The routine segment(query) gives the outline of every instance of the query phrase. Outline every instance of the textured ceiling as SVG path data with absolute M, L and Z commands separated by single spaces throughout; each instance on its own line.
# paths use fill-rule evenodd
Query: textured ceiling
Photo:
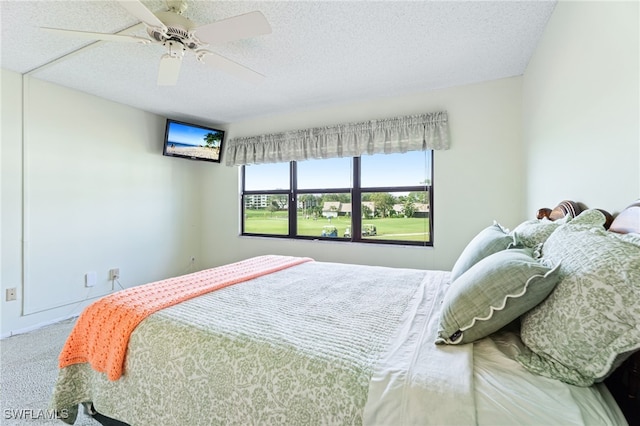
M 116 1 L 1 1 L 1 67 L 172 118 L 218 124 L 235 122 L 257 117 L 348 102 L 395 96 L 519 75 L 523 73 L 555 5 L 555 1 L 191 1 L 185 16 L 200 25 L 256 10 L 262 11 L 272 28 L 272 34 L 208 47 L 213 51 L 265 75 L 267 79 L 256 85 L 204 67 L 190 54 L 185 55 L 177 86 L 159 88 L 156 83 L 159 62 L 164 49 L 161 45 L 111 42 L 94 42 L 45 32 L 39 26 L 109 33 L 115 33 L 133 26 L 132 35 L 147 36 L 143 26 Z M 166 2 L 144 0 L 144 4 L 152 11 L 167 10 Z M 68 54 L 89 45 L 74 54 Z

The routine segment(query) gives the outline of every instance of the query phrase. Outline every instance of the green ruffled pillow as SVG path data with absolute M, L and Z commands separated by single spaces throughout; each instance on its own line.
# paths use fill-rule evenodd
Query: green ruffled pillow
M 543 257 L 559 264 L 560 282 L 546 300 L 523 316 L 521 327 L 521 338 L 527 348 L 517 359 L 527 369 L 537 374 L 561 380 L 579 386 L 588 386 L 601 381 L 629 355 L 640 347 L 640 238 L 632 235 L 621 235 L 604 230 L 605 216 L 597 210 L 587 210 L 571 221 L 555 230 L 543 246 Z
M 537 259 L 533 248 L 502 250 L 479 261 L 452 283 L 444 298 L 440 315 L 440 322 L 436 344 L 459 344 L 468 343 L 487 336 L 505 326 L 538 304 L 552 291 L 558 280 L 558 267 L 553 267 L 550 262 Z
M 494 224 L 484 229 L 471 240 L 460 255 L 454 265 L 451 272 L 451 281 L 454 281 L 475 264 L 482 259 L 490 255 L 508 248 L 515 246 L 515 240 L 513 236 L 509 234 L 509 230 L 503 227 L 498 223 L 494 221 Z

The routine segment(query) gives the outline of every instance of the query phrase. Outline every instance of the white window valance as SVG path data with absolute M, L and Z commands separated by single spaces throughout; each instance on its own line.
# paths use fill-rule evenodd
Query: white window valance
M 436 112 L 385 119 L 292 131 L 280 133 L 230 139 L 226 144 L 225 152 L 226 164 L 230 166 L 248 164 L 272 163 L 324 158 L 351 157 L 381 153 L 400 153 L 419 150 L 449 150 L 448 123 L 447 112 Z

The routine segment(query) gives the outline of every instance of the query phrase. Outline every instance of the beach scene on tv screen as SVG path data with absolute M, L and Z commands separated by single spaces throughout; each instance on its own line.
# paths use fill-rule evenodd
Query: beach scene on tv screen
M 167 137 L 166 154 L 200 158 L 217 161 L 220 159 L 220 150 L 224 133 L 217 131 L 188 125 L 174 122 L 170 122 Z

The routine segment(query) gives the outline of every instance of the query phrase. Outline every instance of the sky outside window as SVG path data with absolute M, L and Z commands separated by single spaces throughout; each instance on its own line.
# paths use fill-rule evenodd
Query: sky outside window
M 245 166 L 245 190 L 264 190 L 285 189 L 289 189 L 289 162 L 285 163 L 276 163 L 253 165 Z
M 431 174 L 430 153 L 422 151 L 413 151 L 408 153 L 368 155 L 361 157 L 361 187 L 413 186 L 424 185 L 426 180 L 430 184 Z M 347 188 L 352 187 L 353 161 L 351 157 L 320 159 L 301 161 L 297 163 L 298 189 Z M 275 163 L 271 164 L 250 165 L 245 167 L 246 190 L 260 190 L 289 189 L 289 163 Z
M 405 186 L 423 185 L 425 180 L 431 179 L 431 172 L 427 160 L 427 156 L 428 152 L 422 151 L 412 151 L 407 153 L 387 154 L 378 154 L 361 157 L 361 187 Z
M 352 169 L 353 159 L 349 157 L 337 158 L 301 161 L 297 163 L 297 167 L 298 189 L 328 188 L 350 188 L 352 184 L 352 177 L 353 173 Z

